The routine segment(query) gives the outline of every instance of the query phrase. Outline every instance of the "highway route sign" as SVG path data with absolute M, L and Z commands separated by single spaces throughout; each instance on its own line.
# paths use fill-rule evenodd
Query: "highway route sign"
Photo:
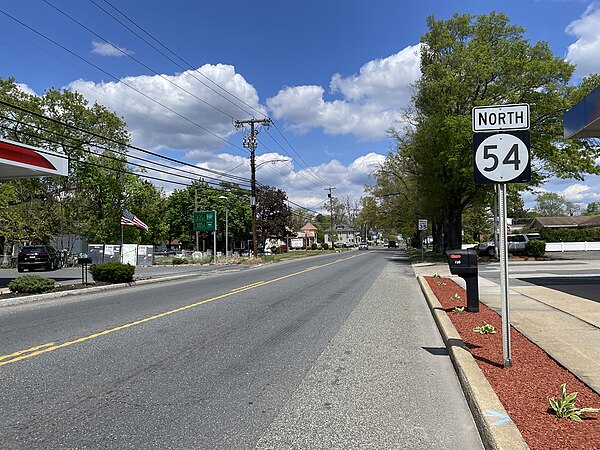
M 474 184 L 515 183 L 529 182 L 531 178 L 530 135 L 528 130 L 521 130 L 498 133 L 475 133 L 473 139 L 474 163 Z

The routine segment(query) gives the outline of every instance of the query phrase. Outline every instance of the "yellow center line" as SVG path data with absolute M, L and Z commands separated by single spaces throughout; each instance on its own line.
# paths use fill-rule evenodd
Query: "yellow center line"
M 340 259 L 335 261 L 315 266 L 267 281 L 261 281 L 237 288 L 229 292 L 207 299 L 181 307 L 164 312 L 92 334 L 70 341 L 59 344 L 50 343 L 15 352 L 9 355 L 0 356 L 0 366 L 9 364 L 73 345 L 85 342 L 92 339 L 119 331 L 173 314 L 193 308 L 221 299 L 234 295 L 241 292 L 259 287 L 312 271 L 321 268 L 349 260 L 360 255 L 354 255 L 349 257 Z M 5 361 L 3 361 L 8 358 L 12 358 Z
M 35 346 L 28 349 L 18 351 L 11 354 L 4 355 L 0 356 L 0 361 L 18 356 L 19 356 L 26 353 L 33 352 L 42 348 L 47 347 L 54 345 L 54 341 L 46 344 Z

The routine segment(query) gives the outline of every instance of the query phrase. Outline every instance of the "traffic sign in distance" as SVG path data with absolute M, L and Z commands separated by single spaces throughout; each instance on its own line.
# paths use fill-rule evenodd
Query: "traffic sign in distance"
M 473 140 L 474 162 L 474 184 L 514 183 L 529 182 L 531 178 L 530 137 L 529 130 L 498 133 L 494 134 L 486 133 L 475 133 Z
M 213 210 L 209 211 L 193 211 L 193 231 L 216 231 L 217 227 L 216 216 L 216 211 Z
M 423 231 L 427 230 L 428 226 L 428 223 L 427 219 L 418 219 L 418 229 L 419 231 Z

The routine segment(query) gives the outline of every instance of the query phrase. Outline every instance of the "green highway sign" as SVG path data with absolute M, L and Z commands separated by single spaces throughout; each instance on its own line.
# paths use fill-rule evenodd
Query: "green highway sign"
M 216 231 L 216 211 L 212 210 L 213 211 L 195 211 L 193 214 L 193 231 Z

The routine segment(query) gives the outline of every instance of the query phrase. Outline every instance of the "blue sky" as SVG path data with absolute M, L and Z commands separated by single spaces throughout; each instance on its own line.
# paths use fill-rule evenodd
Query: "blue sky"
M 4 0 L 0 6 L 0 25 L 3 31 L 0 41 L 0 77 L 14 76 L 24 89 L 40 94 L 50 87 L 76 89 L 90 100 L 107 105 L 125 118 L 136 145 L 204 167 L 248 177 L 248 154 L 241 145 L 242 134 L 233 127 L 232 119 L 246 119 L 261 112 L 273 118 L 277 126 L 259 133 L 258 162 L 274 161 L 259 168 L 258 181 L 285 189 L 294 202 L 317 209 L 326 198 L 325 187 L 334 186 L 338 197 L 355 203 L 363 195 L 363 185 L 371 181 L 369 175 L 392 145 L 385 131 L 397 121 L 410 99 L 410 85 L 419 77 L 418 41 L 426 29 L 426 16 L 445 20 L 455 13 L 475 13 L 504 12 L 514 24 L 523 26 L 530 41 L 547 40 L 555 54 L 577 64 L 576 79 L 600 70 L 600 3 L 576 0 L 509 0 L 499 1 L 395 0 L 373 1 L 324 0 L 240 2 L 180 1 L 176 2 L 99 0 L 62 1 L 56 0 Z M 591 201 L 600 201 L 600 177 L 587 177 L 584 183 L 571 180 L 552 180 L 543 188 L 559 193 L 582 206 Z M 107 11 L 143 36 L 125 17 L 133 20 L 159 42 L 178 54 L 167 59 L 104 12 Z M 533 196 L 526 196 L 527 206 L 533 207 Z M 231 98 L 211 81 L 235 95 Z M 64 16 L 60 11 L 71 15 L 79 24 Z M 162 183 L 168 191 L 178 186 Z M 144 35 L 157 48 L 159 44 Z

